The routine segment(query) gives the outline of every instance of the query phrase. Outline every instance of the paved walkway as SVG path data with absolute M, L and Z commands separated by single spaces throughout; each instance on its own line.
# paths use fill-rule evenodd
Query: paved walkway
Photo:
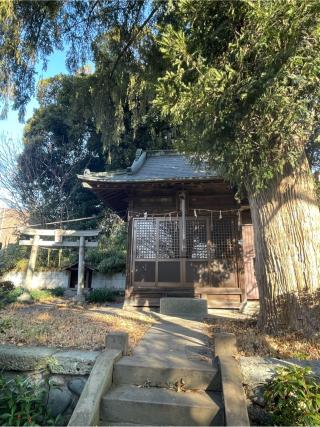
M 169 363 L 178 362 L 180 365 L 186 362 L 199 363 L 202 365 L 212 364 L 212 354 L 208 344 L 208 338 L 206 332 L 206 327 L 203 322 L 175 317 L 156 314 L 159 323 L 150 328 L 142 340 L 134 350 L 132 357 L 148 357 L 154 361 Z

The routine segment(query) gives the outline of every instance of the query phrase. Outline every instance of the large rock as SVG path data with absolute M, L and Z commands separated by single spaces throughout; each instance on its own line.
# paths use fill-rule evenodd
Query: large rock
M 84 379 L 80 378 L 73 378 L 75 379 L 71 379 L 68 383 L 68 387 L 70 391 L 71 391 L 78 396 L 80 396 L 85 386 L 86 382 Z
M 33 299 L 29 292 L 24 292 L 19 296 L 17 297 L 17 301 L 22 303 L 26 303 L 28 304 L 33 303 Z
M 243 382 L 248 388 L 250 390 L 257 388 L 259 385 L 263 384 L 274 376 L 277 368 L 283 367 L 287 367 L 296 365 L 304 367 L 310 367 L 315 375 L 320 375 L 320 361 L 309 361 L 294 359 L 279 359 L 268 357 L 240 357 L 240 364 L 243 377 Z
M 50 390 L 48 400 L 48 405 L 47 407 L 49 412 L 51 416 L 56 417 L 63 414 L 67 409 L 71 403 L 73 398 L 72 393 L 65 387 L 58 388 L 52 387 Z
M 82 375 L 88 375 L 91 371 L 96 359 L 100 352 L 94 351 L 69 350 L 65 351 L 57 352 L 54 356 L 50 362 L 49 366 L 52 373 L 59 374 Z
M 43 347 L 19 347 L 12 345 L 0 345 L 0 370 L 15 371 L 30 371 L 40 369 L 47 367 L 51 357 L 57 350 L 53 348 Z

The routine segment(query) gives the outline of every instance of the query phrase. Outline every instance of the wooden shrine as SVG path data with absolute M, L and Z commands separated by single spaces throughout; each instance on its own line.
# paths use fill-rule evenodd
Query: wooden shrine
M 239 308 L 249 298 L 257 298 L 257 290 L 253 269 L 254 252 L 252 226 L 249 208 L 246 203 L 239 204 L 235 199 L 233 189 L 214 171 L 206 169 L 206 165 L 195 166 L 189 157 L 170 151 L 151 152 L 147 153 L 139 149 L 131 167 L 111 173 L 92 173 L 88 170 L 80 177 L 84 186 L 95 192 L 106 205 L 128 220 L 129 237 L 128 246 L 126 280 L 126 303 L 136 306 L 158 306 L 161 296 L 180 296 L 207 298 L 209 307 L 230 307 Z M 245 230 L 245 242 L 243 238 L 243 230 Z

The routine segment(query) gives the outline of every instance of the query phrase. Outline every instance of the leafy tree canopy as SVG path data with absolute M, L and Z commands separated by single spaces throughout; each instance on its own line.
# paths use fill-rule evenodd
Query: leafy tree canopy
M 34 92 L 34 85 L 37 66 L 42 62 L 45 68 L 48 56 L 56 49 L 67 47 L 67 65 L 71 71 L 76 71 L 80 66 L 85 64 L 88 58 L 92 58 L 92 42 L 107 32 L 112 28 L 117 27 L 123 29 L 123 36 L 121 48 L 124 52 L 132 41 L 134 33 L 141 29 L 154 18 L 160 7 L 162 1 L 157 1 L 154 8 L 150 8 L 148 0 L 85 0 L 81 1 L 39 0 L 22 1 L 8 0 L 0 4 L 0 75 L 1 79 L 0 92 L 0 99 L 4 107 L 3 111 L 5 115 L 11 100 L 15 109 L 19 109 L 20 117 L 22 119 L 25 111 L 25 107 Z
M 74 103 L 74 93 L 82 91 L 86 77 L 77 76 L 73 77 L 58 76 L 41 82 L 38 96 L 40 107 L 26 124 L 24 135 L 24 149 L 18 160 L 18 167 L 14 177 L 19 194 L 33 221 L 52 221 L 69 218 L 89 216 L 101 212 L 101 204 L 92 193 L 82 188 L 80 182 L 77 178 L 77 173 L 82 173 L 84 169 L 89 167 L 93 170 L 101 170 L 104 166 L 104 159 L 101 142 L 101 137 L 95 128 L 92 118 L 83 104 Z
M 159 39 L 161 50 L 171 65 L 159 81 L 156 102 L 164 117 L 170 117 L 173 124 L 180 127 L 182 134 L 180 141 L 182 148 L 207 158 L 213 166 L 219 168 L 228 179 L 239 186 L 249 187 L 254 191 L 264 188 L 271 179 L 284 172 L 288 165 L 294 166 L 308 145 L 312 153 L 319 147 L 317 140 L 312 138 L 319 122 L 320 54 L 320 3 L 316 0 L 280 0 L 258 1 L 244 0 L 236 2 L 195 2 L 191 0 L 178 0 L 176 4 L 176 12 L 180 17 L 178 24 L 165 26 L 161 29 Z

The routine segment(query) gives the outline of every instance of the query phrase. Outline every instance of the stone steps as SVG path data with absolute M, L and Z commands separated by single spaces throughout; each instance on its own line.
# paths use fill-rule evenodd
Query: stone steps
M 182 379 L 187 390 L 193 389 L 204 390 L 219 391 L 221 387 L 219 371 L 218 367 L 206 361 L 195 361 L 172 357 L 167 357 L 163 358 L 129 357 L 124 357 L 115 365 L 113 375 L 113 383 L 119 385 L 125 384 L 140 385 L 144 385 L 148 383 L 151 387 L 167 387 Z
M 208 338 L 203 323 L 189 319 L 159 314 L 160 321 L 151 327 L 134 351 L 132 357 L 125 356 L 114 365 L 113 376 L 113 387 L 102 397 L 100 409 L 101 425 L 151 425 L 174 426 L 195 426 L 224 425 L 224 406 L 222 400 L 220 376 L 220 370 L 217 365 L 213 364 L 212 352 L 208 346 Z M 179 386 L 182 378 L 183 387 Z M 181 390 L 176 392 L 176 387 Z
M 224 425 L 224 413 L 221 393 L 211 392 L 206 392 L 202 390 L 185 392 L 178 392 L 164 388 L 158 388 L 154 387 L 146 388 L 126 384 L 124 385 L 114 386 L 103 398 L 101 402 L 101 424 L 113 425 L 126 424 L 175 426 L 195 426 Z

